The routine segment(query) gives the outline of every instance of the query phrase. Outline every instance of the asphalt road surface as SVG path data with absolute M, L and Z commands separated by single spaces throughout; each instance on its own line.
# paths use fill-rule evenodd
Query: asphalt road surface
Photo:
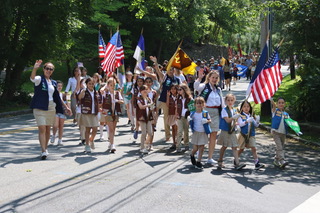
M 79 146 L 79 133 L 77 128 L 72 126 L 70 119 L 66 121 L 63 146 L 50 145 L 48 150 L 50 154 L 46 161 L 39 160 L 40 150 L 37 138 L 37 128 L 32 114 L 0 119 L 0 212 L 137 212 L 286 212 L 319 212 L 320 188 L 319 150 L 315 150 L 293 141 L 287 140 L 286 157 L 290 164 L 285 170 L 276 168 L 272 165 L 275 147 L 271 134 L 259 130 L 256 137 L 259 159 L 267 167 L 256 172 L 254 168 L 251 152 L 247 150 L 242 154 L 241 160 L 248 165 L 241 171 L 234 170 L 232 163 L 233 159 L 231 149 L 227 150 L 225 157 L 225 169 L 219 170 L 215 167 L 206 166 L 203 170 L 196 169 L 191 165 L 188 152 L 182 153 L 176 153 L 169 150 L 171 142 L 164 142 L 163 117 L 159 118 L 154 144 L 154 151 L 142 157 L 139 152 L 139 145 L 140 137 L 135 141 L 125 118 L 121 118 L 117 130 L 115 142 L 117 149 L 115 154 L 107 152 L 107 142 L 100 142 L 96 139 L 96 149 L 90 154 L 84 154 L 84 146 Z M 230 89 L 236 94 L 239 100 L 244 97 L 244 92 L 249 82 L 243 79 Z M 213 157 L 217 159 L 220 146 L 217 146 Z M 208 157 L 205 151 L 204 160 Z

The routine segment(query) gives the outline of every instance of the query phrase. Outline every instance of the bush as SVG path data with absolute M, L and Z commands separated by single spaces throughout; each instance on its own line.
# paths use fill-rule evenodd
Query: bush
M 319 104 L 320 90 L 320 58 L 315 58 L 309 55 L 305 56 L 305 63 L 299 68 L 297 72 L 301 77 L 301 81 L 299 82 L 297 92 L 299 97 L 296 102 L 296 104 L 292 106 L 292 109 L 300 121 L 303 119 L 307 121 L 320 122 L 320 112 L 318 108 Z

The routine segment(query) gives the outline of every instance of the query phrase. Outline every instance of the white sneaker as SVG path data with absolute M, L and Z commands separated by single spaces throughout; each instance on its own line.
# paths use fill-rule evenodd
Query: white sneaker
M 58 142 L 57 146 L 58 145 L 59 146 L 63 146 L 63 144 L 62 139 L 59 139 Z
M 50 143 L 53 144 L 54 144 L 55 140 L 55 136 L 53 135 L 51 135 Z
M 113 143 L 111 146 L 111 152 L 115 152 L 116 150 L 115 145 Z
M 91 149 L 89 145 L 85 145 L 85 152 L 87 153 L 91 153 Z
M 216 161 L 211 158 L 212 159 L 208 159 L 207 162 L 207 164 L 214 165 L 212 164 L 217 164 L 217 161 Z
M 46 159 L 48 155 L 47 152 L 42 152 L 41 155 L 41 159 L 44 160 Z
M 100 137 L 100 142 L 103 142 L 104 140 L 104 138 L 102 137 Z
M 146 149 L 140 149 L 140 152 L 144 154 L 148 154 L 148 150 Z
M 90 144 L 91 149 L 95 149 L 95 146 L 94 141 L 91 141 Z

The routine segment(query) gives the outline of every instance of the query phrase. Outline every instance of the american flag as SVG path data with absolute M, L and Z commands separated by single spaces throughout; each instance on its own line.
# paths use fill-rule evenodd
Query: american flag
M 99 30 L 98 40 L 98 44 L 99 58 L 104 58 L 106 47 L 106 45 L 102 36 Z
M 109 76 L 113 73 L 115 69 L 124 64 L 124 53 L 122 43 L 119 32 L 116 32 L 112 37 L 108 44 L 107 44 L 105 53 L 104 58 L 101 63 L 102 67 L 102 68 L 107 74 Z
M 256 104 L 258 103 L 262 103 L 271 98 L 278 89 L 281 83 L 282 79 L 282 74 L 280 70 L 281 66 L 279 56 L 278 49 L 277 47 L 269 59 L 260 73 L 255 74 L 253 78 L 256 77 L 255 79 L 252 79 L 253 83 L 251 89 L 252 96 Z

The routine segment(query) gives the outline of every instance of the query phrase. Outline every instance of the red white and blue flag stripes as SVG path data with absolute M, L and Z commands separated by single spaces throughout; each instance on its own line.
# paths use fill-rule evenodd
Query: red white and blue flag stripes
M 254 101 L 256 104 L 265 102 L 267 100 L 271 98 L 278 89 L 282 81 L 282 74 L 280 70 L 281 68 L 279 55 L 278 48 L 276 48 L 267 62 L 264 66 L 263 69 L 258 69 L 258 65 L 250 84 L 252 84 L 251 91 L 252 96 Z M 260 59 L 265 60 L 266 58 L 267 51 L 265 51 L 267 44 L 259 60 L 258 64 L 259 66 Z
M 119 32 L 116 32 L 112 37 L 108 43 L 106 47 L 104 58 L 101 63 L 102 67 L 102 68 L 107 74 L 109 77 L 115 70 L 115 69 L 124 64 L 124 53 L 121 39 L 120 34 Z
M 98 44 L 99 58 L 104 58 L 106 47 L 106 45 L 102 36 L 99 30 L 98 40 Z

